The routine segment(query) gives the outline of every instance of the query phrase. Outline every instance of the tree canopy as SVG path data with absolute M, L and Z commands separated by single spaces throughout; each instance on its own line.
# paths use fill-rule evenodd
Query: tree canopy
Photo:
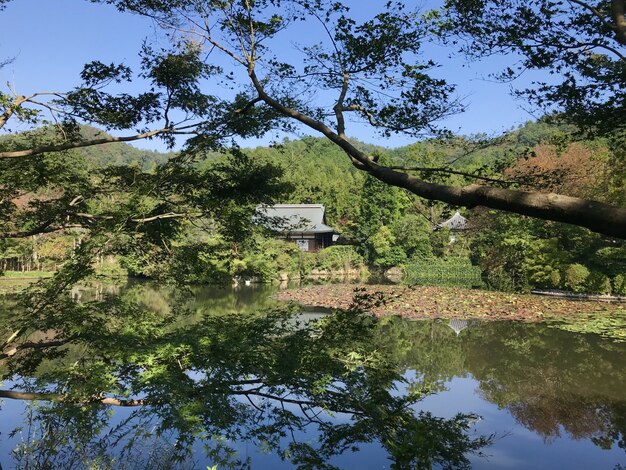
M 525 93 L 593 130 L 620 130 L 624 71 L 621 0 L 594 5 L 576 1 L 566 3 L 544 0 L 514 3 L 494 1 L 448 2 L 443 10 L 420 12 L 399 1 L 385 2 L 372 18 L 363 18 L 341 2 L 326 0 L 278 0 L 217 2 L 194 0 L 99 0 L 127 11 L 150 17 L 170 34 L 171 47 L 163 49 L 146 43 L 141 51 L 142 67 L 136 74 L 123 64 L 106 64 L 96 60 L 84 66 L 81 85 L 70 92 L 2 96 L 1 128 L 12 118 L 37 121 L 37 108 L 49 111 L 62 120 L 62 139 L 35 146 L 2 150 L 0 158 L 9 160 L 102 143 L 160 137 L 173 146 L 175 136 L 188 137 L 183 154 L 192 155 L 227 144 L 230 138 L 262 135 L 272 129 L 302 129 L 319 133 L 341 148 L 354 166 L 385 183 L 406 189 L 421 197 L 464 207 L 483 206 L 582 226 L 601 233 L 622 238 L 626 232 L 626 209 L 571 195 L 522 190 L 509 182 L 501 182 L 475 174 L 460 186 L 438 183 L 428 171 L 451 172 L 450 168 L 415 168 L 385 165 L 349 137 L 350 125 L 364 121 L 382 137 L 398 132 L 416 136 L 445 136 L 450 133 L 438 124 L 443 117 L 463 110 L 453 85 L 432 72 L 438 65 L 429 55 L 425 45 L 432 40 L 456 43 L 462 38 L 466 53 L 477 55 L 514 50 L 522 54 L 521 67 L 548 68 L 564 80 L 559 84 L 541 84 Z M 136 131 L 130 136 L 83 139 L 74 132 L 77 121 L 87 121 L 111 129 Z M 135 78 L 148 81 L 149 89 L 137 94 L 106 92 L 108 86 Z M 316 33 L 300 39 L 294 50 L 286 50 L 285 32 L 302 27 L 316 28 Z M 515 75 L 513 68 L 504 71 L 505 79 Z M 524 27 L 511 27 L 522 17 Z M 565 29 L 568 37 L 556 38 Z

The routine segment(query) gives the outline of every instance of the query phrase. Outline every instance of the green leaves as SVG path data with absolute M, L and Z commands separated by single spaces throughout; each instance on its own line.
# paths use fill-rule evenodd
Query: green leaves
M 505 2 L 500 0 L 471 2 L 451 0 L 445 3 L 451 19 L 450 30 L 453 43 L 458 41 L 464 52 L 478 57 L 500 53 L 516 53 L 522 55 L 519 63 L 506 69 L 500 78 L 508 80 L 519 75 L 526 69 L 540 69 L 548 71 L 556 80 L 540 80 L 517 93 L 545 112 L 564 111 L 564 118 L 583 127 L 585 131 L 607 133 L 623 127 L 618 117 L 624 113 L 623 95 L 626 64 L 623 45 L 616 39 L 617 29 L 609 2 L 571 3 L 551 0 L 538 0 L 519 2 Z

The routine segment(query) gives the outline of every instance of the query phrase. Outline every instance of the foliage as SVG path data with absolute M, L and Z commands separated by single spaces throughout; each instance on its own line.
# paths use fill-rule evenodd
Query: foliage
M 371 176 L 366 176 L 363 184 L 359 206 L 359 215 L 356 221 L 357 227 L 355 237 L 357 246 L 360 252 L 370 264 L 383 267 L 393 266 L 402 263 L 405 256 L 400 247 L 395 246 L 396 239 L 389 228 L 401 218 L 409 204 L 409 200 L 406 194 L 399 189 L 388 186 Z
M 335 245 L 320 251 L 317 255 L 316 267 L 321 270 L 342 271 L 346 272 L 350 270 L 356 270 L 363 269 L 365 265 L 363 257 L 359 254 L 353 246 Z
M 406 277 L 404 282 L 410 285 L 418 284 L 435 285 L 463 285 L 469 287 L 483 286 L 483 282 L 481 278 L 481 269 L 477 266 L 473 266 L 470 259 L 463 257 L 447 257 L 443 258 L 436 258 L 424 260 L 411 261 L 405 265 Z
M 574 263 L 567 266 L 564 273 L 564 282 L 566 287 L 574 292 L 581 292 L 584 290 L 586 281 L 590 274 L 589 270 L 584 266 L 578 263 Z
M 626 295 L 626 276 L 621 274 L 616 276 L 613 279 L 613 292 L 618 295 Z
M 402 264 L 406 259 L 405 253 L 397 246 L 395 246 L 396 240 L 391 231 L 387 226 L 381 225 L 366 241 L 368 248 L 368 254 L 374 265 L 385 268 Z
M 526 252 L 526 257 L 523 268 L 528 278 L 528 282 L 533 286 L 545 288 L 556 288 L 560 287 L 561 281 L 561 276 L 560 272 L 570 258 L 571 255 L 560 246 L 558 238 L 550 238 L 548 239 L 537 239 L 529 246 Z
M 360 188 L 363 184 L 364 175 L 351 164 L 337 146 L 323 138 L 305 137 L 297 140 L 285 140 L 269 147 L 259 147 L 249 150 L 249 154 L 255 158 L 267 159 L 283 169 L 283 180 L 293 188 L 281 202 L 299 204 L 323 204 L 326 208 L 326 216 L 329 225 L 336 228 L 345 236 L 352 237 L 351 231 L 359 214 Z
M 425 259 L 433 257 L 433 249 L 430 238 L 432 231 L 431 226 L 425 218 L 412 214 L 408 214 L 396 220 L 390 227 L 391 233 L 395 239 L 395 243 L 405 254 L 407 259 Z
M 469 2 L 450 0 L 445 3 L 451 15 L 445 27 L 458 37 L 470 39 L 462 43 L 466 52 L 474 56 L 484 56 L 496 53 L 519 54 L 521 60 L 501 71 L 500 78 L 510 80 L 527 69 L 539 69 L 557 73 L 558 80 L 533 83 L 533 87 L 520 91 L 524 97 L 545 110 L 561 109 L 565 112 L 560 118 L 575 122 L 588 129 L 606 131 L 624 127 L 619 118 L 624 113 L 624 105 L 620 97 L 624 86 L 624 62 L 622 53 L 626 40 L 622 14 L 619 9 L 622 2 L 614 2 L 611 6 L 603 2 L 578 2 L 567 4 L 553 0 L 511 1 L 483 0 Z
M 510 275 L 504 268 L 503 266 L 498 266 L 488 272 L 486 278 L 487 285 L 490 289 L 494 289 L 498 291 L 507 292 L 514 292 L 519 289 L 515 282 Z
M 160 294 L 166 302 L 157 311 L 136 300 L 153 298 L 133 288 L 122 296 L 109 298 L 104 302 L 64 303 L 64 311 L 53 320 L 32 318 L 32 327 L 55 326 L 56 338 L 34 352 L 24 348 L 11 357 L 3 377 L 14 379 L 13 391 L 0 391 L 5 397 L 15 392 L 22 398 L 48 401 L 33 412 L 31 426 L 51 431 L 29 441 L 29 449 L 18 455 L 44 458 L 54 467 L 67 467 L 71 462 L 108 461 L 117 453 L 122 463 L 153 441 L 155 435 L 177 441 L 175 446 L 163 448 L 162 458 L 171 462 L 185 463 L 196 443 L 202 443 L 207 458 L 221 467 L 242 467 L 248 459 L 230 443 L 250 442 L 301 468 L 325 465 L 335 456 L 370 443 L 380 444 L 397 467 L 436 463 L 453 468 L 465 468 L 468 464 L 467 454 L 478 453 L 491 439 L 469 434 L 474 415 L 465 414 L 445 419 L 415 409 L 415 404 L 427 393 L 415 387 L 401 392 L 398 387 L 412 385 L 384 352 L 394 345 L 377 341 L 377 320 L 364 311 L 377 304 L 377 298 L 361 294 L 359 304 L 309 325 L 300 324 L 292 311 L 283 308 L 230 315 L 224 312 L 209 314 L 207 307 L 179 294 Z M 121 426 L 112 421 L 107 405 L 123 405 L 130 409 Z M 294 432 L 294 439 L 281 439 L 289 428 Z M 333 417 L 338 412 L 351 418 L 339 421 Z M 293 405 L 300 411 L 285 411 Z
M 611 294 L 612 290 L 610 279 L 604 274 L 596 272 L 591 272 L 588 277 L 586 281 L 586 291 L 590 293 L 597 294 Z
M 567 272 L 571 264 L 583 266 L 588 272 L 595 273 L 596 278 L 614 277 L 625 272 L 622 260 L 623 242 L 611 239 L 605 239 L 580 228 L 561 224 L 541 224 L 531 219 L 484 213 L 473 220 L 479 229 L 471 241 L 472 255 L 480 264 L 493 287 L 514 290 L 527 290 L 531 288 L 566 289 L 576 289 L 579 293 L 587 289 L 585 282 L 569 282 Z M 603 286 L 595 285 L 592 290 L 606 291 L 606 281 L 602 280 Z

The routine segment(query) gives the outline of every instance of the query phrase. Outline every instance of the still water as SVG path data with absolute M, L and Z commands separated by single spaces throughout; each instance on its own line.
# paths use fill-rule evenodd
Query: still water
M 282 468 L 408 468 L 611 469 L 626 465 L 626 344 L 590 334 L 574 333 L 552 325 L 509 322 L 442 321 L 410 321 L 397 318 L 374 319 L 359 309 L 345 313 L 285 311 L 272 297 L 271 287 L 206 288 L 185 292 L 146 285 L 74 291 L 75 301 L 47 318 L 32 320 L 32 333 L 15 352 L 0 363 L 3 380 L 0 419 L 0 462 L 3 468 Z M 11 319 L 18 313 L 13 300 L 3 301 L 3 336 L 12 330 Z M 51 347 L 28 347 L 29 342 L 45 343 Z

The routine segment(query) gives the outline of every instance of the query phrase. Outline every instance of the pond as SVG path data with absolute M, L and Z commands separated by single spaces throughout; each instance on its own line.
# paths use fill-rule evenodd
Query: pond
M 5 350 L 0 368 L 3 378 L 0 430 L 0 462 L 3 468 L 327 468 L 618 468 L 626 464 L 626 343 L 538 323 L 462 320 L 409 320 L 396 317 L 375 318 L 367 314 L 367 298 L 359 308 L 337 313 L 287 309 L 276 301 L 272 287 L 200 288 L 188 292 L 145 284 L 73 292 L 78 301 L 50 305 L 47 318 L 28 319 L 32 334 Z M 5 297 L 1 307 L 3 334 L 8 338 L 22 312 L 17 310 L 14 299 Z

